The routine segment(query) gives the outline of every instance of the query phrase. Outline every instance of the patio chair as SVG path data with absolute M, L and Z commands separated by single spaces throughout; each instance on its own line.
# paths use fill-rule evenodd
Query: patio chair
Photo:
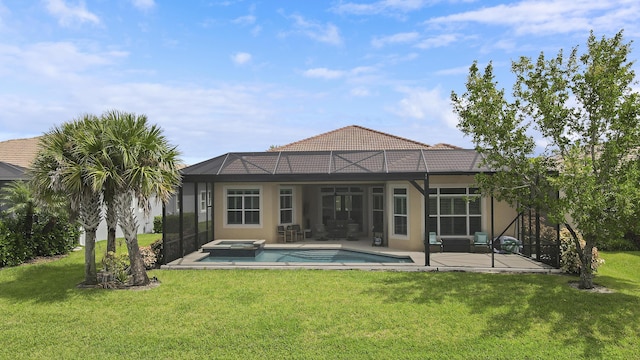
M 287 233 L 285 229 L 285 226 L 281 225 L 279 225 L 278 227 L 277 225 L 277 230 L 278 242 L 281 242 L 286 243 L 287 235 Z
M 434 252 L 432 249 L 432 248 L 436 248 L 436 250 L 435 252 L 442 252 L 442 242 L 437 240 L 436 232 L 429 232 L 429 244 L 431 252 Z
M 291 225 L 291 233 L 293 234 L 293 238 L 297 240 L 300 239 L 304 240 L 304 233 L 301 228 L 300 225 L 296 224 L 295 225 Z
M 489 250 L 489 246 L 490 246 L 488 234 L 484 232 L 475 232 L 474 237 L 474 252 L 479 252 L 478 250 L 482 251 L 483 252 L 488 252 Z

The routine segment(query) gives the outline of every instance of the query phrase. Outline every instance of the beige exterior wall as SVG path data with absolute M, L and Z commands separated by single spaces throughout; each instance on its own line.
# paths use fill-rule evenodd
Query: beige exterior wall
M 270 243 L 278 242 L 277 229 L 279 222 L 279 189 L 284 188 L 291 188 L 293 192 L 294 213 L 293 222 L 305 229 L 309 221 L 312 231 L 320 216 L 321 201 L 319 188 L 323 184 L 300 184 L 258 183 L 254 184 L 216 183 L 214 197 L 214 220 L 215 228 L 214 239 L 263 239 Z M 424 197 L 409 181 L 396 181 L 385 183 L 386 239 L 390 248 L 414 251 L 424 251 Z M 231 188 L 254 189 L 260 189 L 260 198 L 261 218 L 260 225 L 226 225 L 226 190 Z M 407 190 L 408 222 L 408 232 L 407 236 L 393 234 L 393 188 L 402 188 Z M 474 183 L 474 176 L 430 176 L 430 184 L 432 188 L 441 187 L 472 187 Z M 494 201 L 494 215 L 495 231 L 497 236 L 514 218 L 517 212 L 505 203 Z M 482 210 L 482 230 L 491 234 L 491 203 L 490 198 L 483 198 L 481 206 Z M 515 236 L 515 226 L 511 226 L 505 235 Z M 371 236 L 370 232 L 365 229 L 362 236 Z M 419 186 L 423 186 L 423 181 L 418 181 Z M 368 198 L 366 204 L 370 206 Z M 371 193 L 367 193 L 367 199 Z
M 264 239 L 268 243 L 273 243 L 277 242 L 277 227 L 279 224 L 279 197 L 281 188 L 291 188 L 293 191 L 294 212 L 293 217 L 294 224 L 298 224 L 303 225 L 303 197 L 300 185 L 282 185 L 278 183 L 259 183 L 255 184 L 221 183 L 215 183 L 214 206 L 214 222 L 215 226 L 214 239 Z M 227 203 L 226 195 L 227 189 L 256 189 L 260 190 L 260 199 L 261 217 L 259 225 L 227 225 L 226 217 Z
M 424 196 L 410 182 L 389 182 L 386 190 L 387 198 L 387 213 L 389 246 L 393 248 L 411 251 L 424 251 L 424 237 L 425 231 L 424 218 Z M 408 192 L 409 223 L 407 236 L 393 234 L 393 188 L 406 188 Z M 495 236 L 499 235 L 513 220 L 518 213 L 505 202 L 494 201 L 494 224 Z M 433 188 L 452 187 L 474 187 L 474 176 L 451 176 L 431 176 L 429 186 Z M 481 227 L 483 231 L 491 235 L 491 198 L 485 197 L 481 199 L 482 219 Z M 511 225 L 504 234 L 517 237 L 515 225 Z M 423 186 L 423 182 L 419 180 L 418 185 Z M 472 241 L 473 235 L 467 237 Z M 458 239 L 462 236 L 454 236 Z

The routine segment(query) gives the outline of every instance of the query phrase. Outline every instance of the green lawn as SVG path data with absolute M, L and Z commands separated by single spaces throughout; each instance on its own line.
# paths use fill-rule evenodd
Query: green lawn
M 0 270 L 0 358 L 177 359 L 181 358 L 266 359 L 294 358 L 299 359 L 557 359 L 593 358 L 622 359 L 636 358 L 640 351 L 640 253 L 605 253 L 606 264 L 602 266 L 596 282 L 615 290 L 612 294 L 586 293 L 567 286 L 576 278 L 566 276 L 453 273 L 421 273 L 297 270 L 152 271 L 150 275 L 158 277 L 162 283 L 159 287 L 144 291 L 77 289 L 76 285 L 83 280 L 83 253 L 79 252 L 54 262 Z M 141 237 L 141 244 L 148 244 L 159 235 Z

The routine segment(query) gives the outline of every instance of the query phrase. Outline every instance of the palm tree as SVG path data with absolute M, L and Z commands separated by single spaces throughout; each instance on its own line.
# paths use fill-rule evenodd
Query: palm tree
M 94 163 L 93 156 L 98 140 L 102 135 L 96 132 L 98 119 L 95 115 L 86 114 L 77 119 L 54 128 L 42 137 L 40 149 L 35 158 L 30 175 L 36 197 L 40 199 L 45 199 L 53 194 L 62 194 L 69 199 L 71 209 L 77 213 L 79 222 L 83 226 L 85 234 L 85 284 L 97 284 L 97 277 L 95 254 L 95 246 L 96 232 L 101 219 L 101 192 L 96 190 L 95 183 L 89 173 L 90 166 Z
M 28 242 L 31 238 L 34 219 L 34 215 L 36 211 L 36 205 L 30 189 L 27 183 L 23 181 L 14 181 L 0 191 L 0 205 L 6 207 L 6 212 L 19 219 L 23 227 L 24 239 Z
M 179 154 L 175 147 L 170 146 L 161 129 L 156 125 L 149 125 L 146 115 L 140 115 L 112 110 L 103 114 L 102 118 L 105 124 L 107 142 L 105 154 L 109 159 L 104 162 L 111 164 L 115 173 L 111 176 L 111 182 L 114 187 L 114 197 L 118 218 L 118 223 L 123 231 L 129 254 L 133 285 L 145 285 L 149 282 L 139 249 L 137 238 L 138 223 L 132 205 L 135 197 L 137 206 L 143 210 L 146 216 L 150 211 L 152 198 L 166 203 L 179 185 L 181 180 L 177 167 Z

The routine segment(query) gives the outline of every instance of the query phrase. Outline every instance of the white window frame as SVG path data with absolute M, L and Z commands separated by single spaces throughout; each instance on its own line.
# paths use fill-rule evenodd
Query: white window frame
M 279 225 L 290 225 L 295 224 L 295 214 L 294 209 L 295 205 L 295 192 L 293 187 L 280 187 L 278 191 L 278 205 L 279 209 L 278 213 L 279 219 Z M 282 196 L 287 196 L 291 198 L 291 208 L 281 208 L 282 200 Z M 282 217 L 282 211 L 291 211 L 291 222 L 283 222 Z M 290 194 L 283 194 L 281 191 L 286 190 L 290 191 Z
M 223 187 L 224 201 L 224 214 L 223 212 L 224 220 L 223 228 L 262 228 L 263 220 L 264 203 L 263 198 L 263 187 L 258 185 L 253 186 L 251 185 L 229 185 Z M 258 210 L 259 214 L 259 224 L 229 224 L 228 219 L 228 213 L 229 211 L 228 206 L 229 190 L 258 190 L 259 206 Z
M 474 235 L 474 231 L 471 230 L 471 218 L 478 218 L 480 222 L 480 229 L 477 231 L 482 231 L 483 221 L 484 217 L 483 210 L 483 197 L 478 193 L 473 194 L 470 190 L 478 188 L 468 185 L 461 185 L 454 186 L 437 186 L 431 187 L 429 192 L 434 189 L 437 190 L 435 194 L 429 194 L 429 201 L 434 198 L 436 199 L 436 214 L 430 212 L 429 217 L 435 218 L 436 220 L 438 236 L 449 237 L 468 237 Z M 466 228 L 467 234 L 443 234 L 441 220 L 441 218 L 465 218 Z M 464 200 L 465 204 L 465 215 L 453 214 L 441 214 L 441 198 L 451 199 L 452 198 L 460 198 Z M 480 212 L 479 214 L 470 214 L 470 206 L 471 202 L 466 200 L 469 198 L 476 198 Z M 442 194 L 440 191 L 444 189 L 465 189 L 465 194 Z M 430 229 L 431 231 L 435 231 L 436 229 Z
M 201 213 L 205 213 L 207 208 L 207 191 L 205 190 L 201 190 L 199 193 L 199 212 Z M 204 195 L 204 199 L 203 197 Z

